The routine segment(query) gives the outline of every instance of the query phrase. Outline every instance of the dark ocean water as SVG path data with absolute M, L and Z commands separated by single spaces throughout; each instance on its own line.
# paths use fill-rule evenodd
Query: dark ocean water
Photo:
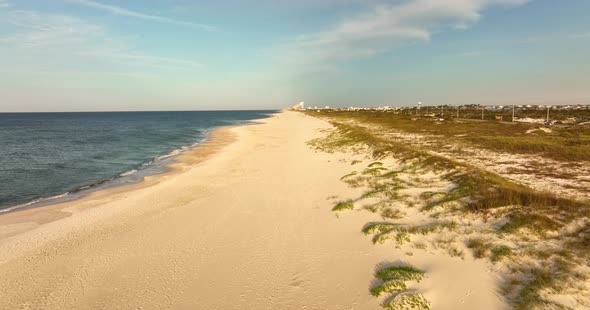
M 8 210 L 12 207 L 47 203 L 73 198 L 81 193 L 107 186 L 113 186 L 139 181 L 146 175 L 164 171 L 163 165 L 169 163 L 172 157 L 204 140 L 212 129 L 220 126 L 244 123 L 250 120 L 263 118 L 275 111 L 199 111 L 195 112 L 125 112 L 89 113 L 0 113 L 0 212 Z

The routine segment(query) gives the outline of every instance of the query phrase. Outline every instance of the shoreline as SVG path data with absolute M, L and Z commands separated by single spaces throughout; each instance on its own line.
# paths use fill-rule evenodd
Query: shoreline
M 196 149 L 206 145 L 216 131 L 237 126 L 245 126 L 253 124 L 265 118 L 244 121 L 239 124 L 213 127 L 206 130 L 205 137 L 189 146 L 185 146 L 175 149 L 164 155 L 159 156 L 141 164 L 135 168 L 122 172 L 111 178 L 77 188 L 55 195 L 47 197 L 41 197 L 18 205 L 10 206 L 0 209 L 0 218 L 4 215 L 31 209 L 44 208 L 76 201 L 84 198 L 97 192 L 108 191 L 120 188 L 125 188 L 146 182 L 146 178 L 167 174 L 171 171 L 170 167 L 178 163 L 177 159 L 192 152 Z M 145 173 L 138 179 L 134 180 L 129 178 L 136 174 L 151 169 L 155 171 Z M 268 119 L 278 112 L 268 113 Z M 156 161 L 163 162 L 159 164 L 150 164 Z M 179 152 L 176 154 L 172 153 Z M 116 182 L 123 181 L 120 183 Z
M 495 290 L 495 278 L 481 261 L 465 260 L 443 256 L 432 250 L 417 250 L 410 259 L 403 251 L 384 244 L 374 245 L 360 230 L 373 215 L 357 211 L 353 216 L 335 215 L 332 209 L 337 201 L 364 194 L 365 188 L 352 188 L 339 180 L 353 168 L 349 160 L 359 160 L 364 167 L 373 161 L 360 155 L 319 152 L 309 146 L 308 142 L 324 135 L 332 126 L 325 121 L 295 112 L 282 112 L 249 125 L 226 127 L 218 130 L 206 146 L 178 158 L 168 173 L 147 178 L 145 182 L 127 187 L 94 193 L 76 201 L 0 216 L 0 289 L 4 292 L 0 302 L 0 309 L 29 308 L 58 309 L 120 309 L 143 308 L 188 309 L 380 309 L 383 301 L 370 294 L 377 266 L 410 262 L 427 273 L 425 280 L 407 287 L 423 292 L 436 308 L 472 309 L 499 309 L 501 304 Z
M 224 147 L 235 141 L 235 137 L 230 134 L 233 127 L 249 126 L 267 118 L 248 121 L 238 125 L 230 125 L 211 128 L 206 138 L 200 143 L 175 156 L 168 158 L 169 163 L 160 167 L 165 170 L 158 173 L 145 175 L 138 181 L 122 184 L 107 185 L 103 188 L 89 189 L 89 191 L 68 200 L 37 204 L 11 207 L 9 211 L 0 210 L 0 241 L 4 238 L 9 237 L 15 233 L 3 231 L 2 227 L 8 225 L 14 225 L 33 221 L 40 225 L 55 221 L 70 216 L 87 208 L 92 208 L 92 205 L 76 210 L 67 210 L 73 204 L 79 203 L 83 204 L 87 201 L 98 201 L 95 203 L 100 205 L 100 201 L 106 198 L 117 198 L 141 189 L 148 188 L 157 184 L 162 180 L 172 176 L 205 161 Z M 20 230 L 17 234 L 27 232 Z M 58 196 L 66 195 L 70 192 L 59 195 Z M 268 118 L 274 117 L 272 113 Z M 110 182 L 115 179 L 103 181 Z

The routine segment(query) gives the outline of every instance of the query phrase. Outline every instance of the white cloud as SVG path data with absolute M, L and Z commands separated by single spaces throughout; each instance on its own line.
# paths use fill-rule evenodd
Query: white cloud
M 110 65 L 120 68 L 131 67 L 142 70 L 148 70 L 153 68 L 172 70 L 193 70 L 202 66 L 200 63 L 190 60 L 150 55 L 142 52 L 136 52 L 128 43 L 113 36 L 103 27 L 75 17 L 57 14 L 52 14 L 35 11 L 12 10 L 2 13 L 0 20 L 0 28 L 8 30 L 4 36 L 0 35 L 0 46 L 4 52 L 13 54 L 15 59 L 20 59 L 28 65 L 44 68 L 53 64 L 60 64 L 66 68 L 75 68 L 81 64 L 89 63 L 93 64 Z M 61 72 L 65 68 L 59 68 Z
M 490 7 L 506 5 L 523 5 L 529 0 L 414 0 L 392 3 L 384 3 L 374 6 L 370 11 L 347 20 L 326 31 L 298 36 L 294 41 L 281 46 L 284 57 L 298 64 L 329 62 L 366 57 L 389 51 L 404 45 L 419 42 L 428 42 L 432 35 L 445 30 L 468 28 L 479 20 L 482 12 Z
M 135 53 L 128 51 L 106 50 L 104 51 L 94 51 L 81 53 L 81 55 L 95 57 L 99 59 L 115 61 L 129 65 L 144 67 L 149 67 L 169 69 L 177 69 L 190 70 L 202 67 L 202 64 L 194 61 L 184 59 L 152 56 L 143 54 Z
M 213 26 L 202 24 L 178 20 L 156 15 L 152 15 L 139 12 L 127 9 L 117 6 L 105 4 L 90 0 L 65 0 L 68 2 L 81 5 L 87 7 L 108 12 L 114 15 L 129 17 L 150 21 L 171 24 L 196 28 L 207 30 L 211 30 L 215 29 Z
M 71 47 L 75 45 L 81 45 L 89 40 L 93 40 L 104 35 L 102 28 L 99 26 L 85 22 L 77 18 L 63 15 L 53 14 L 45 14 L 33 11 L 14 10 L 9 12 L 3 16 L 4 21 L 9 25 L 16 28 L 11 35 L 0 38 L 1 41 L 15 48 L 27 48 L 59 46 L 67 45 Z

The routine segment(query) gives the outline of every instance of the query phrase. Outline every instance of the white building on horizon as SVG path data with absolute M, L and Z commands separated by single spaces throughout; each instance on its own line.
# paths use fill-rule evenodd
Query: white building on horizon
M 291 107 L 292 110 L 304 110 L 305 108 L 305 104 L 303 101 Z

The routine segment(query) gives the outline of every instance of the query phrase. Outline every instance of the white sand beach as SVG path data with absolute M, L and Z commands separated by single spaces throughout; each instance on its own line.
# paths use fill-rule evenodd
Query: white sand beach
M 482 260 L 463 259 L 426 251 L 415 251 L 411 257 L 389 244 L 375 245 L 360 230 L 372 215 L 365 211 L 338 217 L 332 210 L 335 195 L 340 199 L 354 196 L 363 189 L 352 189 L 339 179 L 351 170 L 345 154 L 329 154 L 313 150 L 305 142 L 322 135 L 321 129 L 331 127 L 327 122 L 296 112 L 283 112 L 256 124 L 224 128 L 215 132 L 208 143 L 179 158 L 169 173 L 149 177 L 141 184 L 94 193 L 75 201 L 0 215 L 0 309 L 335 309 L 381 309 L 380 300 L 369 293 L 376 265 L 384 263 L 406 262 L 427 272 L 427 278 L 412 286 L 430 300 L 432 309 L 502 309 L 503 305 L 497 290 L 496 279 Z

